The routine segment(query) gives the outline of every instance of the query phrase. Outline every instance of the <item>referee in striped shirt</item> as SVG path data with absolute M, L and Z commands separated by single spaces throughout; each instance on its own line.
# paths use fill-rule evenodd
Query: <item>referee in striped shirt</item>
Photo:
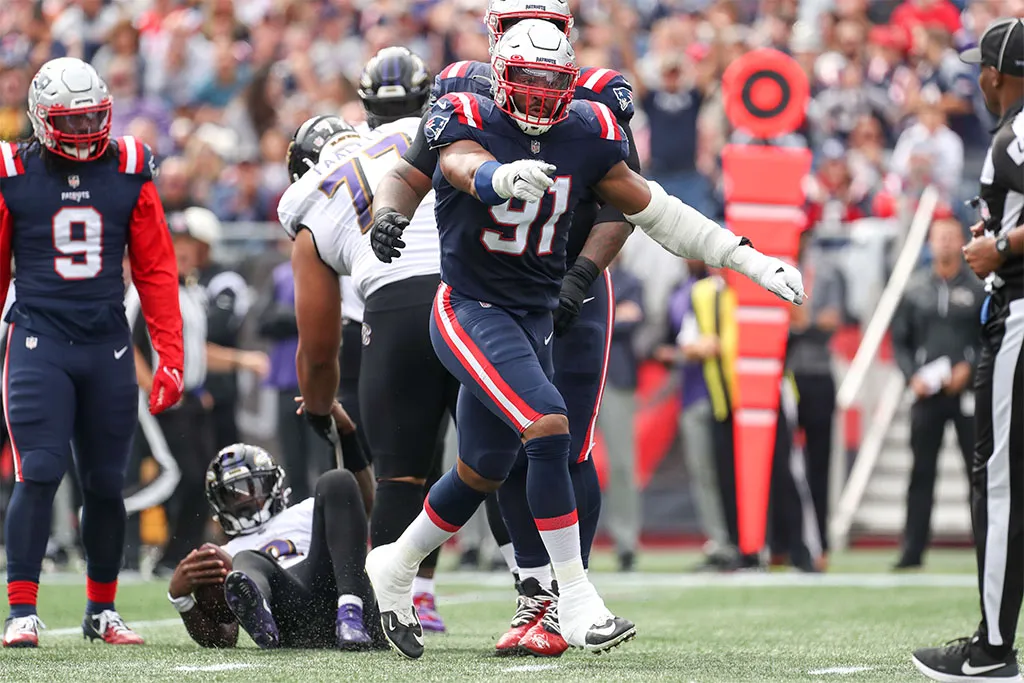
M 911 660 L 926 677 L 939 681 L 1022 681 L 1013 646 L 1024 592 L 1024 352 L 1024 116 L 1024 18 L 1007 18 L 989 25 L 976 47 L 961 53 L 962 60 L 980 66 L 979 84 L 988 109 L 1000 118 L 982 172 L 980 197 L 984 219 L 972 228 L 973 239 L 963 250 L 967 263 L 977 275 L 986 279 L 987 298 L 981 312 L 981 345 L 975 380 L 975 444 L 971 477 L 972 518 L 977 556 L 982 621 L 974 635 L 951 642 L 944 647 L 916 650 Z

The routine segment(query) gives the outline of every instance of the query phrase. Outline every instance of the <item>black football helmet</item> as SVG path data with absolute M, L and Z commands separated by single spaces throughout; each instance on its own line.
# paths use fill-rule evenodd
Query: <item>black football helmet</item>
M 307 120 L 298 128 L 289 145 L 286 156 L 288 172 L 291 182 L 295 182 L 318 162 L 321 153 L 328 144 L 347 138 L 359 139 L 359 135 L 355 129 L 341 117 L 330 115 L 318 115 Z
M 371 129 L 402 118 L 422 115 L 428 104 L 431 88 L 431 80 L 423 60 L 405 47 L 388 47 L 381 50 L 368 61 L 361 75 L 358 92 L 366 111 L 367 123 Z
M 223 448 L 210 463 L 207 469 L 205 487 L 207 499 L 218 521 L 226 534 L 231 537 L 253 533 L 277 514 L 287 508 L 289 490 L 284 487 L 285 472 L 265 449 L 252 445 L 238 443 Z

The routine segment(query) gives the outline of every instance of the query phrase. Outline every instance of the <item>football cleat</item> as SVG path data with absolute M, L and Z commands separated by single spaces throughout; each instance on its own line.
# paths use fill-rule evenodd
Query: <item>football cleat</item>
M 446 631 L 444 622 L 436 607 L 435 598 L 433 594 L 423 592 L 414 594 L 413 601 L 420 623 L 424 631 L 428 631 L 442 633 Z
M 997 681 L 1003 683 L 1021 683 L 1022 679 L 1016 658 L 1015 651 L 1011 651 L 1001 658 L 992 657 L 978 643 L 978 636 L 961 638 L 950 642 L 941 647 L 919 649 L 912 655 L 912 661 L 919 671 L 931 680 L 946 682 L 977 681 Z
M 236 618 L 239 624 L 261 649 L 273 649 L 278 647 L 280 643 L 279 631 L 266 598 L 253 580 L 241 571 L 233 571 L 225 577 L 224 583 L 225 599 L 229 609 Z
M 524 654 L 521 645 L 522 639 L 531 628 L 541 620 L 553 596 L 547 591 L 542 588 L 537 580 L 531 577 L 517 584 L 517 607 L 509 629 L 498 641 L 495 647 L 498 655 L 509 655 Z
M 38 646 L 38 630 L 46 627 L 36 614 L 24 617 L 11 617 L 5 621 L 3 637 L 3 647 L 34 648 Z
M 393 543 L 376 547 L 367 554 L 365 568 L 375 593 L 380 613 L 383 632 L 390 646 L 402 656 L 411 659 L 417 659 L 422 656 L 424 649 L 423 631 L 412 598 L 412 585 L 417 567 L 406 567 L 397 556 L 397 545 Z
M 525 634 L 520 643 L 520 648 L 533 655 L 543 657 L 559 657 L 568 649 L 568 645 L 561 634 L 558 619 L 558 598 L 556 594 L 548 605 L 541 619 Z
M 604 652 L 635 637 L 636 629 L 633 623 L 612 614 L 607 608 L 595 588 L 588 580 L 570 589 L 561 591 L 558 607 L 560 632 L 569 646 L 581 648 L 596 653 Z
M 350 603 L 341 605 L 337 612 L 335 633 L 338 648 L 344 650 L 362 650 L 371 648 L 372 641 L 366 630 L 363 620 L 362 606 Z
M 82 622 L 83 637 L 91 640 L 102 639 L 106 644 L 118 645 L 140 645 L 144 644 L 143 638 L 128 627 L 118 613 L 113 610 L 105 610 L 97 614 L 86 614 Z

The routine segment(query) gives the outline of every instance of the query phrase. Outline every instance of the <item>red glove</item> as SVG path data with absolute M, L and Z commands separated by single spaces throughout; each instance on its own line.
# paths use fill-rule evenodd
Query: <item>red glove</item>
M 160 366 L 154 376 L 150 397 L 149 409 L 152 414 L 156 415 L 173 406 L 181 400 L 184 390 L 182 370 Z

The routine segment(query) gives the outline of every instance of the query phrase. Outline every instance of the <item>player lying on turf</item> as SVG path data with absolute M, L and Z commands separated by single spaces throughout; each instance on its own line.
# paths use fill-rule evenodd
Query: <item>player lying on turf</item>
M 54 496 L 71 462 L 76 467 L 82 495 L 81 537 L 86 557 L 86 606 L 82 626 L 84 636 L 111 644 L 141 644 L 144 640 L 124 623 L 114 605 L 122 562 L 126 522 L 123 494 L 131 441 L 137 423 L 138 391 L 130 333 L 123 302 L 122 258 L 127 251 L 142 310 L 159 359 L 150 396 L 150 412 L 158 413 L 176 404 L 182 396 L 183 349 L 176 262 L 162 206 L 153 181 L 156 166 L 149 148 L 132 137 L 110 138 L 112 98 L 93 66 L 72 57 L 46 61 L 33 79 L 28 95 L 28 113 L 35 139 L 23 145 L 0 141 L 0 309 L 8 290 L 12 259 L 17 262 L 16 299 L 5 319 L 10 323 L 4 375 L 4 404 L 12 448 L 16 481 L 6 514 L 7 592 L 10 611 L 3 632 L 3 647 L 37 647 L 40 623 L 36 608 L 40 571 L 49 536 Z
M 672 251 L 738 270 L 788 301 L 802 303 L 804 295 L 800 272 L 764 254 L 629 169 L 626 137 L 605 104 L 572 100 L 578 73 L 573 50 L 564 32 L 547 22 L 527 18 L 508 30 L 497 43 L 492 61 L 495 83 L 494 101 L 466 92 L 445 95 L 431 108 L 424 128 L 429 145 L 441 149 L 434 185 L 442 251 L 442 278 L 431 323 L 432 341 L 440 359 L 464 386 L 458 403 L 459 461 L 430 491 L 421 514 L 396 543 L 376 548 L 367 555 L 367 569 L 378 599 L 386 638 L 404 657 L 422 656 L 421 628 L 412 609 L 411 584 L 418 562 L 469 520 L 484 497 L 501 486 L 523 445 L 528 462 L 526 498 L 559 585 L 558 623 L 568 645 L 602 652 L 636 635 L 634 624 L 611 613 L 587 577 L 582 562 L 578 517 L 568 465 L 571 440 L 564 401 L 551 381 L 552 310 L 556 310 L 563 276 L 569 218 L 582 197 L 592 190 Z M 402 220 L 392 220 L 389 226 L 376 225 L 377 240 L 393 237 L 392 247 L 401 246 Z
M 167 595 L 179 613 L 192 639 L 203 647 L 234 647 L 240 625 L 261 648 L 292 647 L 334 647 L 350 651 L 383 645 L 373 595 L 363 568 L 367 539 L 366 508 L 372 503 L 365 495 L 372 483 L 370 467 L 354 474 L 342 468 L 326 472 L 316 481 L 315 495 L 288 508 L 283 471 L 263 448 L 239 443 L 221 450 L 207 469 L 206 495 L 217 520 L 231 540 L 222 548 L 209 543 L 191 552 L 176 568 Z M 336 404 L 335 412 L 340 421 L 348 419 Z

